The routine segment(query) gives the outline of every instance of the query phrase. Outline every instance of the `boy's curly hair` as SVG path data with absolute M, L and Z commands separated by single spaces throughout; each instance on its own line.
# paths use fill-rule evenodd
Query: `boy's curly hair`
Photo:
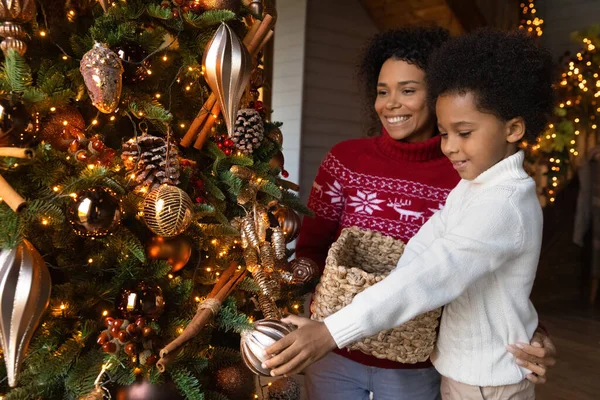
M 374 123 L 371 129 L 379 133 L 380 128 L 379 119 L 373 111 L 373 107 L 377 94 L 377 84 L 380 70 L 385 61 L 391 58 L 402 60 L 415 65 L 421 69 L 426 70 L 429 58 L 434 51 L 450 38 L 449 32 L 443 28 L 435 27 L 416 27 L 412 28 L 393 29 L 375 35 L 367 44 L 362 54 L 358 68 L 358 77 L 364 91 L 365 106 Z
M 504 121 L 520 116 L 524 119 L 526 127 L 525 140 L 534 140 L 544 128 L 554 106 L 554 92 L 552 87 L 555 69 L 551 53 L 547 50 L 537 46 L 533 39 L 518 31 L 508 33 L 486 28 L 466 35 L 454 38 L 435 51 L 427 68 L 428 90 L 430 105 L 434 109 L 436 99 L 443 94 L 473 92 L 479 109 L 484 112 L 492 113 Z

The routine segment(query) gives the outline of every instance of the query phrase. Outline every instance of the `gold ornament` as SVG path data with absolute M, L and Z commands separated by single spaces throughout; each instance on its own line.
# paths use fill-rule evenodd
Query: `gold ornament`
M 293 378 L 289 377 L 283 377 L 273 382 L 268 386 L 267 391 L 267 400 L 299 400 L 301 396 L 301 387 Z
M 268 132 L 267 136 L 274 141 L 280 145 L 278 146 L 282 146 L 283 142 L 283 135 L 280 129 L 278 128 L 273 128 Z
M 273 272 L 275 265 L 275 253 L 270 243 L 266 242 L 262 242 L 260 246 L 260 255 L 261 263 L 268 273 Z
M 237 177 L 244 180 L 250 180 L 254 175 L 254 173 L 250 168 L 242 166 L 237 165 L 233 165 L 230 169 L 230 172 Z
M 242 42 L 227 24 L 223 23 L 218 29 L 207 46 L 203 58 L 203 67 L 205 80 L 217 97 L 221 105 L 221 110 L 230 136 L 233 134 L 235 119 L 241 98 L 250 78 L 252 64 L 250 55 Z
M 258 296 L 258 300 L 259 306 L 265 318 L 270 319 L 278 319 L 282 318 L 281 312 L 280 312 L 273 299 L 269 296 L 259 293 Z
M 244 251 L 243 255 L 245 261 L 246 267 L 251 273 L 257 268 L 258 264 L 259 264 L 257 251 L 252 247 L 247 247 Z
M 286 242 L 288 243 L 294 240 L 298 235 L 300 230 L 301 224 L 301 219 L 299 215 L 292 209 L 286 206 L 278 206 L 272 213 L 277 219 L 280 227 L 281 227 L 286 238 Z
M 248 7 L 254 16 L 262 17 L 263 9 L 263 7 L 262 0 L 251 0 L 248 6 Z
M 271 241 L 275 255 L 277 260 L 284 260 L 286 257 L 286 243 L 285 236 L 281 227 L 272 228 Z
M 167 237 L 177 236 L 187 229 L 192 220 L 193 214 L 193 204 L 187 193 L 175 186 L 166 185 L 162 185 L 157 188 L 149 192 L 145 199 L 143 210 L 145 223 L 151 231 L 160 236 Z
M 187 265 L 192 255 L 193 251 L 191 241 L 184 237 L 167 238 L 156 236 L 151 239 L 150 244 L 147 249 L 148 259 L 165 260 L 172 266 L 171 272 L 177 272 Z
M 80 71 L 84 79 L 91 100 L 94 106 L 100 111 L 104 113 L 111 113 L 117 109 L 119 103 L 122 90 L 122 75 L 124 70 L 119 56 L 103 44 L 96 42 L 91 50 L 85 53 L 80 63 Z
M 249 183 L 241 189 L 239 193 L 237 198 L 237 202 L 239 205 L 243 205 L 248 203 L 254 199 L 258 190 L 257 186 L 251 183 Z
M 229 10 L 234 12 L 238 12 L 241 4 L 241 0 L 195 0 L 200 4 L 200 8 L 204 10 Z
M 252 216 L 247 216 L 242 219 L 242 224 L 241 228 L 249 245 L 250 245 L 258 249 L 260 245 L 260 241 L 257 234 L 255 225 Z
M 45 262 L 41 256 L 31 243 L 25 240 L 14 249 L 10 250 L 3 250 L 0 255 L 0 336 L 5 364 L 10 388 L 16 386 L 22 362 L 35 329 L 48 305 L 51 291 L 51 278 Z
M 254 329 L 242 332 L 241 337 L 241 353 L 243 361 L 249 369 L 257 375 L 270 376 L 270 370 L 263 368 L 261 364 L 268 359 L 265 354 L 265 349 L 279 340 L 292 331 L 292 327 L 280 321 L 268 319 L 265 319 L 255 322 Z
M 0 20 L 2 23 L 0 26 L 0 36 L 6 38 L 0 43 L 0 47 L 6 56 L 11 48 L 23 56 L 28 48 L 23 40 L 27 35 L 19 24 L 31 21 L 35 15 L 36 9 L 35 0 L 0 0 Z
M 251 272 L 253 278 L 259 287 L 261 291 L 259 294 L 258 299 L 260 308 L 265 318 L 272 319 L 277 319 L 281 318 L 281 314 L 274 300 L 280 297 L 279 285 L 276 282 L 268 278 L 263 268 L 259 266 Z

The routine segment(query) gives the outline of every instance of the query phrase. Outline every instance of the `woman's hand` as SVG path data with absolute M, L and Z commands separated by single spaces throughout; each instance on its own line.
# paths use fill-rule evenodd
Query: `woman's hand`
M 267 355 L 275 355 L 263 363 L 263 367 L 271 369 L 271 376 L 286 375 L 292 375 L 300 372 L 308 366 L 322 358 L 335 348 L 336 344 L 324 323 L 311 320 L 306 318 L 291 315 L 281 320 L 283 322 L 296 325 L 298 329 L 287 335 L 271 346 L 266 349 Z
M 519 343 L 507 346 L 508 351 L 516 357 L 516 364 L 532 371 L 526 378 L 535 384 L 542 384 L 546 382 L 546 376 L 547 368 L 555 365 L 556 348 L 546 332 L 538 328 L 534 334 L 531 344 Z

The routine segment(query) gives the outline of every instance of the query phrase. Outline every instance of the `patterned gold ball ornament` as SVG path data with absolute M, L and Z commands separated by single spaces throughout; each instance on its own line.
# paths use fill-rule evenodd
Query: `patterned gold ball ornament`
M 293 378 L 289 377 L 283 377 L 273 382 L 268 386 L 267 393 L 267 400 L 299 400 L 301 393 L 301 387 Z
M 200 8 L 206 10 L 229 10 L 235 12 L 239 11 L 241 4 L 241 0 L 196 0 L 200 4 Z
M 121 202 L 113 191 L 105 187 L 96 186 L 86 190 L 76 193 L 68 214 L 69 220 L 75 232 L 80 236 L 95 237 L 105 236 L 115 230 L 121 221 L 122 213 Z
M 280 205 L 271 213 L 276 217 L 277 221 L 283 232 L 287 243 L 293 241 L 298 235 L 300 230 L 301 224 L 301 218 L 294 210 L 287 206 Z
M 240 362 L 220 369 L 216 373 L 216 386 L 220 393 L 224 394 L 228 399 L 235 400 L 245 400 L 252 399 L 255 392 L 254 374 L 246 368 L 244 364 Z
M 0 251 L 0 337 L 9 385 L 11 388 L 16 386 L 20 369 L 30 341 L 39 322 L 48 305 L 51 291 L 51 278 L 45 262 L 41 256 L 31 243 L 24 240 L 16 249 Z
M 117 108 L 119 103 L 122 90 L 122 77 L 124 70 L 120 59 L 118 55 L 103 44 L 96 42 L 91 50 L 85 53 L 80 63 L 80 71 L 83 77 L 91 100 L 94 106 L 100 111 L 104 113 L 113 113 Z
M 25 54 L 27 47 L 23 40 L 28 34 L 23 30 L 19 24 L 29 22 L 35 16 L 36 8 L 35 0 L 0 0 L 0 20 L 2 23 L 0 26 L 0 36 L 6 38 L 0 43 L 0 47 L 6 56 L 10 49 L 14 49 L 21 55 Z
M 241 337 L 241 352 L 242 358 L 247 367 L 255 374 L 265 376 L 270 376 L 270 370 L 262 367 L 262 363 L 267 360 L 265 353 L 265 349 L 273 344 L 288 334 L 292 332 L 293 327 L 277 320 L 264 319 L 254 322 L 254 329 L 242 332 Z
M 149 192 L 145 199 L 143 208 L 144 220 L 149 229 L 157 235 L 165 237 L 171 237 L 176 236 L 185 231 L 192 221 L 193 215 L 193 204 L 187 193 L 175 186 L 165 184 L 158 187 Z

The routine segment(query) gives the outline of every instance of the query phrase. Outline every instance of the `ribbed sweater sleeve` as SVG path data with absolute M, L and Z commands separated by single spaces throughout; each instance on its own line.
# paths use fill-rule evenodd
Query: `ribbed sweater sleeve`
M 316 262 L 322 274 L 330 245 L 334 242 L 337 232 L 345 201 L 343 194 L 344 184 L 340 178 L 335 176 L 335 172 L 332 167 L 335 156 L 329 152 L 320 166 L 311 190 L 308 206 L 314 213 L 314 217 L 304 217 L 302 227 L 296 248 L 296 256 L 301 257 L 307 257 Z M 325 197 L 332 200 L 325 202 Z
M 445 226 L 446 214 L 452 212 L 451 194 L 445 209 L 435 214 L 408 243 L 406 253 L 399 262 L 396 268 L 387 278 L 357 295 L 351 304 L 327 318 L 324 322 L 340 348 L 375 333 L 401 325 L 416 316 L 451 302 L 463 293 L 470 284 L 500 267 L 521 248 L 523 240 L 521 227 L 522 221 L 518 209 L 510 201 L 505 190 L 494 189 L 476 198 L 463 211 L 464 218 L 453 226 Z

